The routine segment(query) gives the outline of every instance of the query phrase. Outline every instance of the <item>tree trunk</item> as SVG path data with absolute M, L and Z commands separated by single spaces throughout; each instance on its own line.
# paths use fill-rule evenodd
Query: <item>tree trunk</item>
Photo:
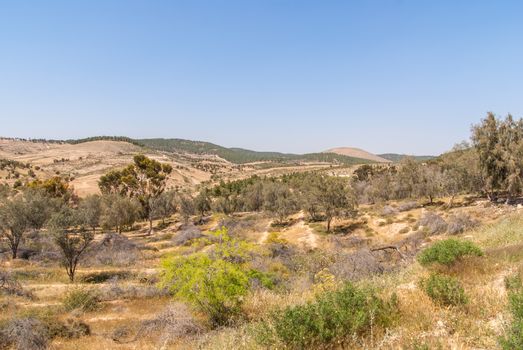
M 330 232 L 332 218 L 328 218 L 327 221 L 327 232 Z
M 149 223 L 149 226 L 148 235 L 151 235 L 153 231 L 153 220 L 151 215 L 150 214 L 148 219 Z

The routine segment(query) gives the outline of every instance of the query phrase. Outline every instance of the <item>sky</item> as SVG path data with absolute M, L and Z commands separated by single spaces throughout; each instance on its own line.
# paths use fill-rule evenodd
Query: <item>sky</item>
M 471 124 L 479 122 L 490 110 L 502 117 L 509 113 L 519 118 L 523 115 L 523 1 L 333 0 L 189 0 L 185 1 L 125 0 L 54 1 L 0 0 L 0 136 L 31 138 L 67 139 L 101 135 L 121 135 L 136 138 L 180 138 L 213 142 L 225 146 L 267 151 L 307 153 L 343 146 L 359 147 L 374 153 L 438 154 L 448 150 L 456 143 L 469 138 Z

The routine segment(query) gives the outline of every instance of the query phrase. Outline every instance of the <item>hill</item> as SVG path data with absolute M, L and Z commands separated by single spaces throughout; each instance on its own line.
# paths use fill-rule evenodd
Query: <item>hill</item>
M 365 159 L 369 161 L 383 163 L 387 163 L 391 162 L 391 160 L 381 157 L 366 151 L 358 148 L 348 147 L 340 147 L 338 148 L 333 148 L 323 152 L 326 153 L 332 153 L 345 156 L 363 159 Z
M 409 157 L 413 158 L 418 161 L 427 161 L 438 157 L 434 156 L 426 155 L 418 156 L 402 154 L 388 153 L 387 153 L 385 154 L 379 154 L 378 156 L 393 162 L 399 162 L 403 159 Z
M 215 155 L 232 163 L 241 164 L 264 161 L 281 162 L 297 161 L 320 162 L 331 162 L 349 165 L 367 163 L 372 160 L 366 158 L 341 154 L 333 155 L 328 155 L 324 153 L 294 154 L 275 152 L 262 152 L 249 150 L 241 148 L 228 148 L 207 142 L 186 140 L 182 139 L 170 139 L 157 138 L 153 139 L 139 139 L 134 141 L 152 149 L 168 152 L 181 152 L 194 154 L 211 155 Z

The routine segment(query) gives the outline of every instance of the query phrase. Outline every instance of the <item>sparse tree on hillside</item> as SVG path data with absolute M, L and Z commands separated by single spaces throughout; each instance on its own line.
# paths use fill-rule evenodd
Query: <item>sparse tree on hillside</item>
M 165 189 L 168 175 L 173 171 L 170 165 L 158 162 L 143 155 L 137 155 L 133 157 L 134 163 L 120 171 L 112 171 L 100 178 L 99 185 L 102 193 L 114 194 L 115 193 L 124 194 L 138 199 L 142 207 L 142 213 L 149 223 L 149 234 L 151 234 L 153 229 L 152 224 L 153 216 L 152 203 Z
M 179 207 L 180 213 L 184 219 L 185 223 L 188 223 L 191 216 L 194 215 L 195 211 L 194 201 L 192 197 L 188 195 L 183 195 L 179 197 Z
M 82 255 L 94 239 L 94 232 L 86 229 L 82 226 L 78 226 L 80 222 L 79 213 L 68 207 L 63 207 L 61 211 L 52 216 L 50 223 L 50 230 L 54 235 L 55 241 L 60 249 L 62 254 L 62 263 L 65 268 L 70 281 L 73 282 L 78 264 Z
M 24 235 L 30 226 L 29 220 L 27 218 L 27 205 L 21 196 L 17 196 L 11 200 L 5 200 L 0 206 L 0 233 L 7 241 L 7 243 L 11 251 L 13 260 L 17 258 L 18 249 Z
M 326 217 L 326 226 L 327 232 L 330 232 L 332 220 L 337 217 L 350 215 L 354 213 L 356 208 L 356 201 L 349 186 L 344 179 L 332 177 L 325 177 L 322 181 L 319 200 Z
M 244 196 L 245 206 L 248 211 L 259 211 L 263 209 L 263 183 L 259 180 L 253 184 L 249 185 L 245 190 L 243 194 Z
M 102 201 L 99 195 L 90 195 L 83 199 L 80 203 L 78 208 L 79 212 L 79 216 L 81 224 L 91 228 L 94 234 L 97 227 L 100 226 L 100 221 L 102 213 Z
M 114 228 L 121 234 L 124 227 L 127 227 L 131 228 L 133 224 L 137 221 L 140 215 L 141 205 L 134 199 L 118 195 L 109 195 L 103 197 L 103 207 L 101 221 L 103 227 Z
M 151 204 L 152 212 L 154 218 L 161 218 L 164 225 L 165 223 L 165 219 L 176 213 L 177 195 L 175 191 L 165 191 L 157 197 L 153 199 Z
M 200 214 L 200 220 L 202 220 L 206 213 L 211 210 L 211 203 L 209 195 L 207 190 L 203 190 L 195 197 L 194 202 L 194 207 L 196 211 Z
M 264 208 L 274 216 L 277 223 L 283 223 L 289 215 L 297 211 L 297 202 L 295 197 L 287 185 L 279 182 L 273 182 L 271 183 L 267 183 L 264 187 Z

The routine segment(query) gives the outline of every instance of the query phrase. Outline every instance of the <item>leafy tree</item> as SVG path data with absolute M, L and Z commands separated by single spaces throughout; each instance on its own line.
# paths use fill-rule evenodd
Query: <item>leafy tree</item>
M 199 213 L 201 218 L 203 219 L 203 218 L 207 212 L 211 210 L 211 201 L 208 192 L 205 190 L 203 190 L 195 197 L 194 202 L 194 206 L 195 210 Z
M 7 243 L 11 251 L 13 259 L 16 259 L 19 245 L 23 238 L 23 236 L 27 231 L 30 225 L 27 214 L 27 205 L 21 196 L 17 196 L 11 200 L 5 200 L 0 206 L 0 232 L 3 237 L 7 239 Z
M 101 192 L 107 194 L 116 194 L 114 193 L 124 194 L 138 199 L 142 207 L 142 213 L 149 223 L 149 234 L 151 234 L 153 229 L 152 223 L 153 217 L 152 203 L 165 189 L 168 175 L 172 172 L 172 167 L 168 165 L 149 158 L 144 155 L 136 155 L 133 159 L 134 163 L 121 170 L 114 170 L 105 175 L 100 178 L 99 185 Z
M 94 234 L 96 227 L 100 226 L 100 222 L 102 213 L 102 201 L 99 195 L 90 195 L 83 199 L 80 203 L 78 209 L 79 211 L 80 223 L 92 229 Z
M 256 183 L 251 184 L 244 190 L 243 194 L 244 198 L 245 206 L 248 211 L 259 211 L 263 209 L 263 185 L 261 181 L 254 182 Z
M 183 195 L 179 197 L 179 205 L 180 213 L 184 219 L 185 222 L 187 223 L 192 215 L 194 215 L 195 211 L 194 201 L 192 197 L 188 195 Z
M 82 255 L 94 239 L 94 232 L 87 230 L 82 226 L 77 226 L 79 223 L 79 214 L 69 207 L 63 207 L 61 211 L 52 216 L 50 223 L 50 229 L 54 235 L 55 241 L 60 249 L 62 254 L 62 263 L 65 268 L 70 281 L 73 282 L 78 264 Z
M 136 222 L 140 215 L 141 205 L 134 199 L 118 195 L 108 195 L 103 197 L 103 213 L 101 218 L 102 224 L 105 227 L 116 228 L 118 233 L 122 233 L 123 227 L 131 227 Z
M 333 219 L 340 216 L 345 216 L 354 213 L 356 206 L 356 201 L 348 185 L 344 179 L 332 177 L 324 177 L 321 183 L 319 201 L 325 214 L 327 232 L 330 232 L 331 224 Z
M 163 223 L 165 223 L 165 218 L 166 218 L 176 213 L 177 207 L 177 197 L 176 192 L 172 191 L 165 191 L 156 198 L 152 199 L 151 206 L 152 210 L 152 214 L 154 218 L 161 218 Z
M 35 180 L 27 184 L 27 188 L 37 189 L 41 189 L 45 191 L 47 195 L 53 198 L 61 198 L 64 202 L 68 202 L 72 198 L 73 194 L 72 188 L 69 185 L 64 179 L 59 176 L 56 176 L 51 178 L 44 181 L 39 180 Z
M 264 187 L 264 209 L 271 213 L 275 218 L 278 223 L 282 223 L 286 220 L 288 216 L 295 212 L 297 208 L 297 202 L 294 195 L 286 184 L 279 182 L 272 182 L 266 184 Z

